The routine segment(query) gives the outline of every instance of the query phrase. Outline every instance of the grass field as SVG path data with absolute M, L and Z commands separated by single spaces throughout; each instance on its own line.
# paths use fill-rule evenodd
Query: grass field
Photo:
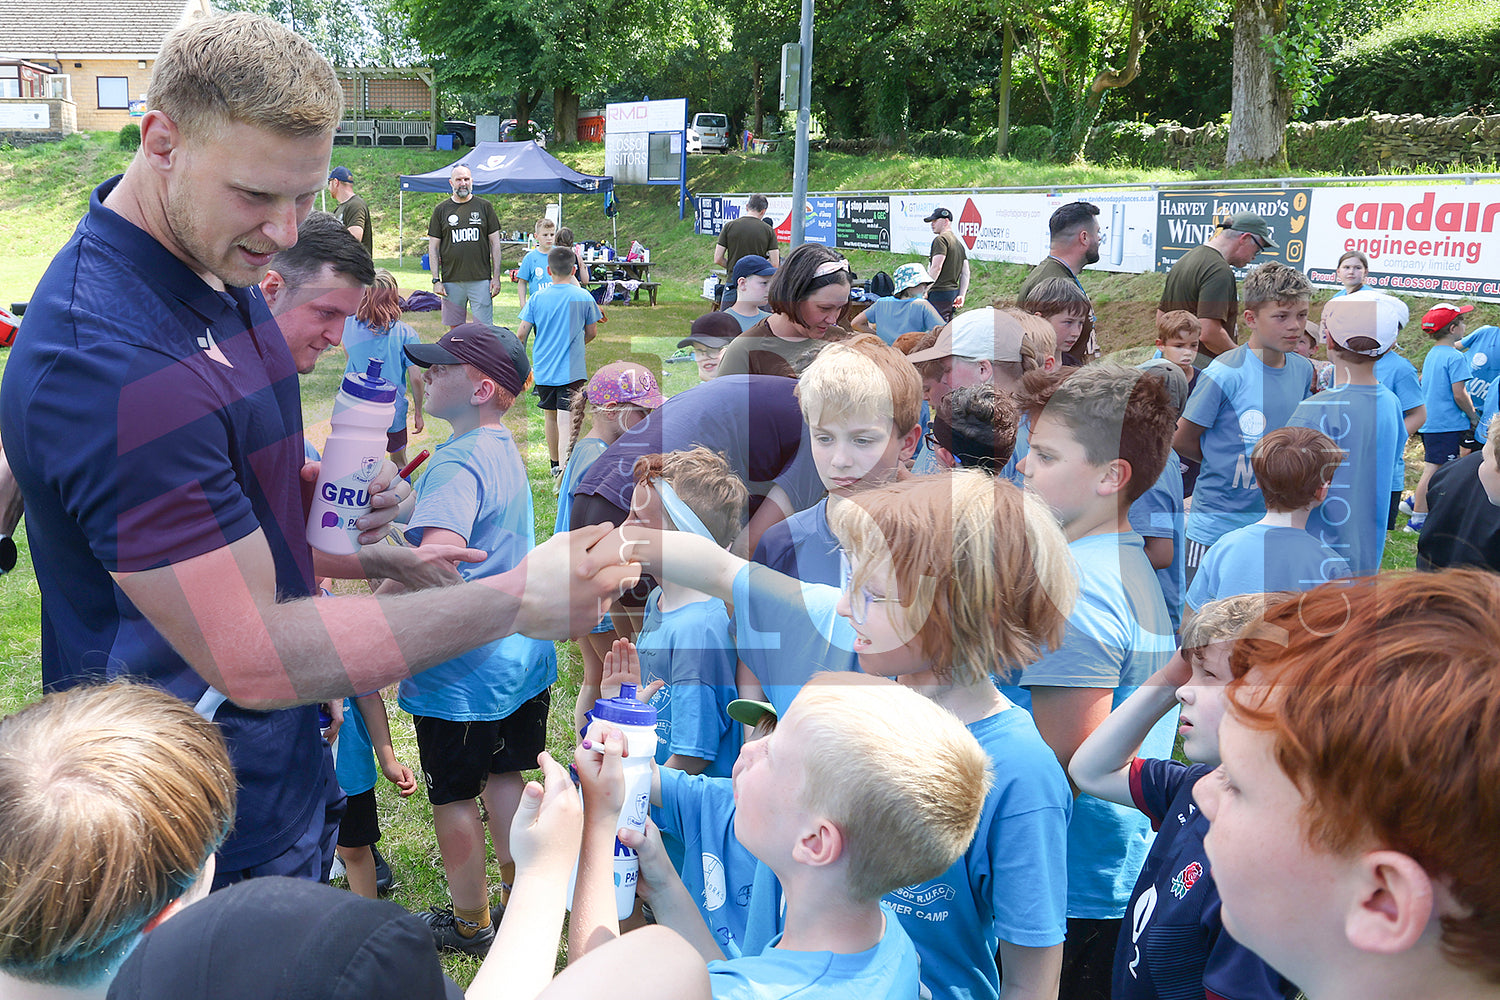
M 588 354 L 590 371 L 607 362 L 631 357 L 660 372 L 669 395 L 697 381 L 693 364 L 663 364 L 693 319 L 707 309 L 698 292 L 712 256 L 712 239 L 692 234 L 691 218 L 679 222 L 672 191 L 625 188 L 621 195 L 620 238 L 647 243 L 663 285 L 657 308 L 613 306 Z M 129 156 L 113 147 L 113 136 L 76 136 L 54 147 L 0 151 L 0 235 L 9 251 L 0 261 L 0 303 L 28 299 L 49 259 L 70 235 L 95 183 L 123 169 Z M 861 189 L 1019 183 L 1089 183 L 1139 179 L 1138 174 L 1100 168 L 1069 169 L 991 160 L 925 161 L 909 158 L 818 155 L 814 188 Z M 384 852 L 396 872 L 395 901 L 416 911 L 448 900 L 431 827 L 431 811 L 421 794 L 402 801 L 383 780 L 378 790 Z M 373 210 L 378 263 L 393 270 L 404 290 L 429 287 L 413 253 L 397 257 L 395 175 L 429 170 L 451 161 L 452 154 L 396 150 L 340 149 L 333 162 L 350 166 Z M 39 598 L 23 536 L 20 565 L 0 580 L 0 714 L 39 697 Z M 1105 349 L 1132 364 L 1150 354 L 1150 315 L 1161 289 L 1161 275 L 1091 275 L 1088 284 L 1095 297 Z M 548 474 L 540 414 L 526 395 L 509 415 L 508 423 L 525 457 L 533 487 L 538 542 L 550 535 L 556 510 L 555 482 Z M 784 170 L 772 160 L 734 156 L 691 159 L 696 190 L 771 190 L 789 187 Z M 327 358 L 303 383 L 304 419 L 309 439 L 321 447 L 344 364 L 341 356 Z M 575 644 L 560 643 L 560 681 L 555 689 L 548 744 L 559 758 L 571 751 L 570 720 L 581 668 Z M 1018 265 L 975 263 L 971 303 L 1013 296 L 1027 270 Z M 596 198 L 566 197 L 563 218 L 582 239 L 604 238 L 611 232 Z M 540 197 L 496 199 L 504 228 L 529 229 L 545 200 Z M 417 758 L 409 721 L 387 694 L 399 757 L 414 766 Z M 1386 569 L 1414 565 L 1414 536 L 1397 532 L 1387 542 Z M 438 196 L 408 198 L 405 219 L 409 250 Z M 890 254 L 850 253 L 856 272 L 892 271 L 899 260 Z M 514 287 L 508 285 L 496 300 L 495 322 L 515 327 L 518 311 Z M 434 419 L 409 447 L 410 454 L 445 440 L 448 425 Z M 561 152 L 583 170 L 600 171 L 603 152 L 593 148 Z M 436 312 L 406 315 L 428 342 L 443 331 Z M 466 984 L 478 966 L 472 959 L 447 958 L 444 965 L 459 984 Z M 1418 359 L 1425 347 L 1414 322 L 1400 343 L 1407 356 Z M 1414 317 L 1429 305 L 1426 300 L 1409 300 Z

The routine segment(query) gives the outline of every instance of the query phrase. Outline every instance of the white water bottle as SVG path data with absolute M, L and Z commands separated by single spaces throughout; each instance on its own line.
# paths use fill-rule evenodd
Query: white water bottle
M 382 361 L 372 358 L 365 373 L 348 373 L 334 402 L 331 420 L 332 431 L 323 451 L 321 468 L 307 524 L 307 540 L 312 547 L 331 554 L 352 554 L 360 548 L 355 520 L 370 511 L 369 485 L 380 470 L 386 454 L 387 434 L 395 415 L 396 385 L 381 377 Z
M 596 700 L 585 738 L 601 748 L 603 744 L 602 728 L 606 725 L 619 729 L 625 735 L 628 754 L 622 761 L 624 773 L 625 797 L 615 828 L 629 827 L 639 831 L 644 829 L 650 806 L 651 768 L 657 749 L 657 712 L 651 705 L 637 700 L 637 686 L 623 683 L 619 697 Z M 613 879 L 618 920 L 629 917 L 634 908 L 639 862 L 636 852 L 616 839 L 614 843 Z M 576 861 L 567 894 L 571 905 L 577 876 Z

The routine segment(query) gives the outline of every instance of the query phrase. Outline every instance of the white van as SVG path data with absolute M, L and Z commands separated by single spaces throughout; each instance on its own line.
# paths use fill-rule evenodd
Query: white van
M 725 115 L 717 113 L 699 113 L 694 116 L 692 124 L 688 131 L 688 152 L 706 152 L 713 149 L 726 154 L 733 148 L 733 142 L 730 135 L 729 122 Z

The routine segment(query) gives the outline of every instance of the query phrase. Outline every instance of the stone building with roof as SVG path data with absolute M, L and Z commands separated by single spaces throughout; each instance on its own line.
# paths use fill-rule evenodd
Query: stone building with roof
M 116 130 L 130 121 L 130 102 L 143 100 L 157 54 L 167 34 L 181 25 L 212 12 L 210 0 L 70 0 L 3 0 L 0 4 L 0 53 L 53 70 L 56 77 L 67 76 L 78 131 Z M 64 89 L 53 84 L 54 96 Z

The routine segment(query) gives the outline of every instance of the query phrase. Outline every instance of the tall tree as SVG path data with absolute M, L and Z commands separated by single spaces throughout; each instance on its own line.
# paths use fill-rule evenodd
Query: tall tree
M 1325 27 L 1337 6 L 1333 0 L 1235 0 L 1233 75 L 1230 124 L 1225 165 L 1247 163 L 1285 167 L 1287 163 L 1285 133 L 1292 115 L 1304 109 L 1312 101 L 1318 82 L 1315 68 L 1321 55 Z

